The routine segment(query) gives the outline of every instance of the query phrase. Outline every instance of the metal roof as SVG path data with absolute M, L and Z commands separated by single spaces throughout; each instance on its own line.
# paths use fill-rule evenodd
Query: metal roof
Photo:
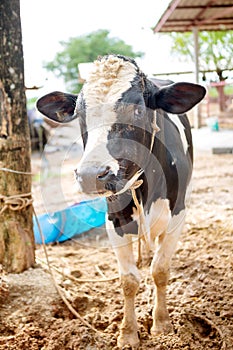
M 233 0 L 172 0 L 158 22 L 153 29 L 154 32 L 183 32 L 192 31 L 193 27 L 198 27 L 198 30 L 216 31 L 219 30 L 233 30 Z

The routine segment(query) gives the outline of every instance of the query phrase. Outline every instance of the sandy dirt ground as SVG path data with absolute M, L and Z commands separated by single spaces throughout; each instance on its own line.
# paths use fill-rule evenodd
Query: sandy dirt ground
M 181 350 L 217 349 L 233 350 L 233 257 L 232 253 L 233 233 L 233 159 L 232 155 L 213 155 L 209 152 L 198 151 L 195 156 L 195 165 L 192 184 L 192 193 L 185 228 L 172 261 L 171 274 L 167 292 L 167 302 L 174 333 L 153 337 L 149 334 L 152 322 L 153 288 L 149 269 L 146 265 L 141 268 L 142 279 L 136 300 L 136 306 L 141 342 L 140 349 L 174 349 Z M 67 349 L 117 349 L 116 343 L 123 312 L 123 302 L 116 261 L 107 239 L 105 229 L 101 228 L 89 232 L 76 239 L 61 244 L 47 245 L 47 251 L 57 285 L 62 293 L 77 312 L 76 317 L 65 305 L 57 291 L 48 270 L 43 247 L 38 245 L 36 249 L 37 266 L 19 275 L 0 273 L 0 349 L 60 350 Z M 33 188 L 37 213 L 63 206 L 74 202 L 74 194 L 71 189 L 73 163 L 71 155 L 62 164 L 63 169 L 59 176 L 53 175 L 57 172 L 50 168 L 51 176 L 46 179 L 46 199 L 41 200 L 39 177 L 34 177 Z M 56 199 L 57 187 L 56 178 L 63 190 L 63 199 Z M 57 164 L 58 152 L 50 152 L 50 164 Z M 33 169 L 36 173 L 40 167 L 38 157 L 33 156 Z

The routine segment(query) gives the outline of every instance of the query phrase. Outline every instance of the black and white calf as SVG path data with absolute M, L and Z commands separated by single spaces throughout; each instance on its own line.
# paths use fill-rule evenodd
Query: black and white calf
M 49 118 L 58 122 L 65 123 L 78 117 L 84 145 L 84 154 L 75 172 L 79 190 L 89 196 L 106 196 L 108 205 L 106 224 L 110 240 L 117 257 L 124 297 L 124 316 L 118 341 L 120 347 L 129 344 L 135 347 L 139 342 L 134 303 L 135 295 L 139 287 L 140 275 L 133 256 L 132 237 L 137 235 L 140 217 L 130 189 L 140 180 L 141 185 L 136 190 L 137 198 L 141 206 L 146 230 L 144 239 L 154 252 L 151 269 L 156 288 L 156 297 L 153 314 L 152 335 L 170 331 L 171 326 L 166 305 L 166 286 L 168 282 L 170 261 L 183 226 L 185 217 L 185 201 L 192 171 L 193 150 L 190 126 L 185 113 L 204 98 L 205 90 L 201 85 L 187 83 L 172 83 L 164 87 L 161 81 L 150 81 L 140 70 L 134 60 L 120 55 L 107 55 L 95 61 L 92 71 L 78 96 L 59 92 L 53 92 L 39 99 L 37 105 L 39 111 Z

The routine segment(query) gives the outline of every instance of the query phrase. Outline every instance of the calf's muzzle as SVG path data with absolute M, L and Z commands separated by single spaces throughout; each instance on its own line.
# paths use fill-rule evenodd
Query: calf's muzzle
M 114 191 L 114 184 L 116 181 L 116 177 L 113 172 L 109 166 L 97 166 L 91 165 L 93 166 L 86 167 L 83 169 L 77 170 L 76 168 L 75 173 L 75 175 L 76 179 L 80 186 L 82 191 L 85 193 L 90 194 L 94 194 L 98 193 L 101 194 L 108 191 Z

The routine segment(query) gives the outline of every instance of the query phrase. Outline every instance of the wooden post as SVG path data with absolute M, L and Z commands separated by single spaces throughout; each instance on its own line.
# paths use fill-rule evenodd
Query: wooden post
M 198 31 L 198 27 L 193 27 L 194 46 L 194 50 L 195 76 L 195 81 L 198 85 L 199 81 L 199 50 Z M 194 128 L 196 128 L 196 129 L 201 127 L 201 113 L 200 106 L 199 104 L 194 107 Z
M 30 158 L 30 139 L 26 108 L 26 101 L 24 83 L 24 69 L 20 15 L 20 9 L 19 0 L 1 0 L 0 5 L 0 57 L 1 55 L 0 64 L 0 263 L 7 272 L 20 272 L 34 265 L 35 260 L 34 249 L 34 239 L 32 219 L 31 190 L 31 175 L 24 174 L 31 171 Z M 17 172 L 16 173 L 8 170 L 9 169 Z

